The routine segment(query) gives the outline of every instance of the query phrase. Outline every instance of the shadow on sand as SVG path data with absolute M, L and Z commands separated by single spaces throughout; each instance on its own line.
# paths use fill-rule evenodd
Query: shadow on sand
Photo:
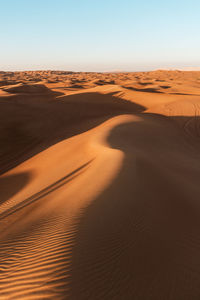
M 145 107 L 128 101 L 122 100 L 113 93 L 108 94 L 92 93 L 81 93 L 73 95 L 65 96 L 57 98 L 52 95 L 17 95 L 0 99 L 0 104 L 1 108 L 0 113 L 0 175 L 20 163 L 52 145 L 65 139 L 84 132 L 95 127 L 108 119 L 117 115 L 131 113 L 138 113 L 144 111 Z
M 29 172 L 22 172 L 17 174 L 4 176 L 5 177 L 0 177 L 0 205 L 2 204 L 19 192 L 27 183 L 31 180 L 32 176 Z
M 79 226 L 72 255 L 71 288 L 71 299 L 122 299 L 153 300 L 168 299 L 172 300 L 183 299 L 200 299 L 200 258 L 199 254 L 200 214 L 200 205 L 199 201 L 200 189 L 199 183 L 200 173 L 200 160 L 199 150 L 191 149 L 186 140 L 182 130 L 171 119 L 157 115 L 142 114 L 140 122 L 133 122 L 115 127 L 111 132 L 108 141 L 111 147 L 122 150 L 125 154 L 123 165 L 119 173 L 109 186 L 83 213 Z
M 62 186 L 67 184 L 73 180 L 83 172 L 85 171 L 86 167 L 88 167 L 92 161 L 91 159 L 90 161 L 89 161 L 65 176 L 38 192 L 14 205 L 11 209 L 7 210 L 1 214 L 0 215 L 0 220 L 4 219 L 4 218 L 33 203 L 47 196 L 51 193 L 62 187 Z M 26 185 L 28 181 L 24 180 L 26 178 L 22 177 L 28 174 L 23 173 L 6 177 L 0 178 L 0 189 L 2 184 L 2 186 L 3 190 L 8 191 L 9 189 L 9 185 L 13 183 L 13 180 L 18 190 L 16 191 L 18 191 Z M 5 199 L 8 199 L 13 196 L 16 192 L 12 189 L 12 193 L 10 195 L 9 193 L 5 193 L 7 198 Z M 13 188 L 13 184 L 12 187 Z

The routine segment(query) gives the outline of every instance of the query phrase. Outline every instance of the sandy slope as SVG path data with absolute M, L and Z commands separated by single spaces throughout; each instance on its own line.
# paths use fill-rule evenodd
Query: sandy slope
M 108 74 L 80 73 L 42 71 L 38 72 L 6 73 L 0 74 L 0 213 L 0 299 L 118 299 L 151 300 L 200 300 L 200 187 L 199 183 L 200 171 L 199 111 L 200 107 L 200 72 L 159 71 L 144 73 Z

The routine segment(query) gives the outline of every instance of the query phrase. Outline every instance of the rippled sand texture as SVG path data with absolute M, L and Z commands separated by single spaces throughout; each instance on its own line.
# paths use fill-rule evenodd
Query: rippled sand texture
M 141 73 L 80 73 L 47 71 L 33 72 L 0 73 L 0 300 L 37 299 L 108 300 L 112 299 L 149 300 L 200 300 L 200 96 L 200 72 L 160 71 Z

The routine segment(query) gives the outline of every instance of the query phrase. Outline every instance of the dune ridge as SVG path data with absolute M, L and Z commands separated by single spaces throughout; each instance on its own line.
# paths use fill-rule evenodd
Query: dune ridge
M 199 212 L 200 140 L 199 104 L 200 98 L 200 72 L 158 71 L 151 72 L 131 73 L 80 73 L 52 71 L 24 72 L 0 72 L 0 192 L 0 299 L 87 299 L 196 300 L 200 298 Z

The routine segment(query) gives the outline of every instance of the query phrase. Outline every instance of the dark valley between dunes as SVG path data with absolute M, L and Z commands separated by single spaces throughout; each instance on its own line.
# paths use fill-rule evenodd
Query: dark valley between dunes
M 0 300 L 36 299 L 109 300 L 200 300 L 200 93 L 200 72 L 156 70 L 151 72 L 111 73 L 48 71 L 0 72 Z

